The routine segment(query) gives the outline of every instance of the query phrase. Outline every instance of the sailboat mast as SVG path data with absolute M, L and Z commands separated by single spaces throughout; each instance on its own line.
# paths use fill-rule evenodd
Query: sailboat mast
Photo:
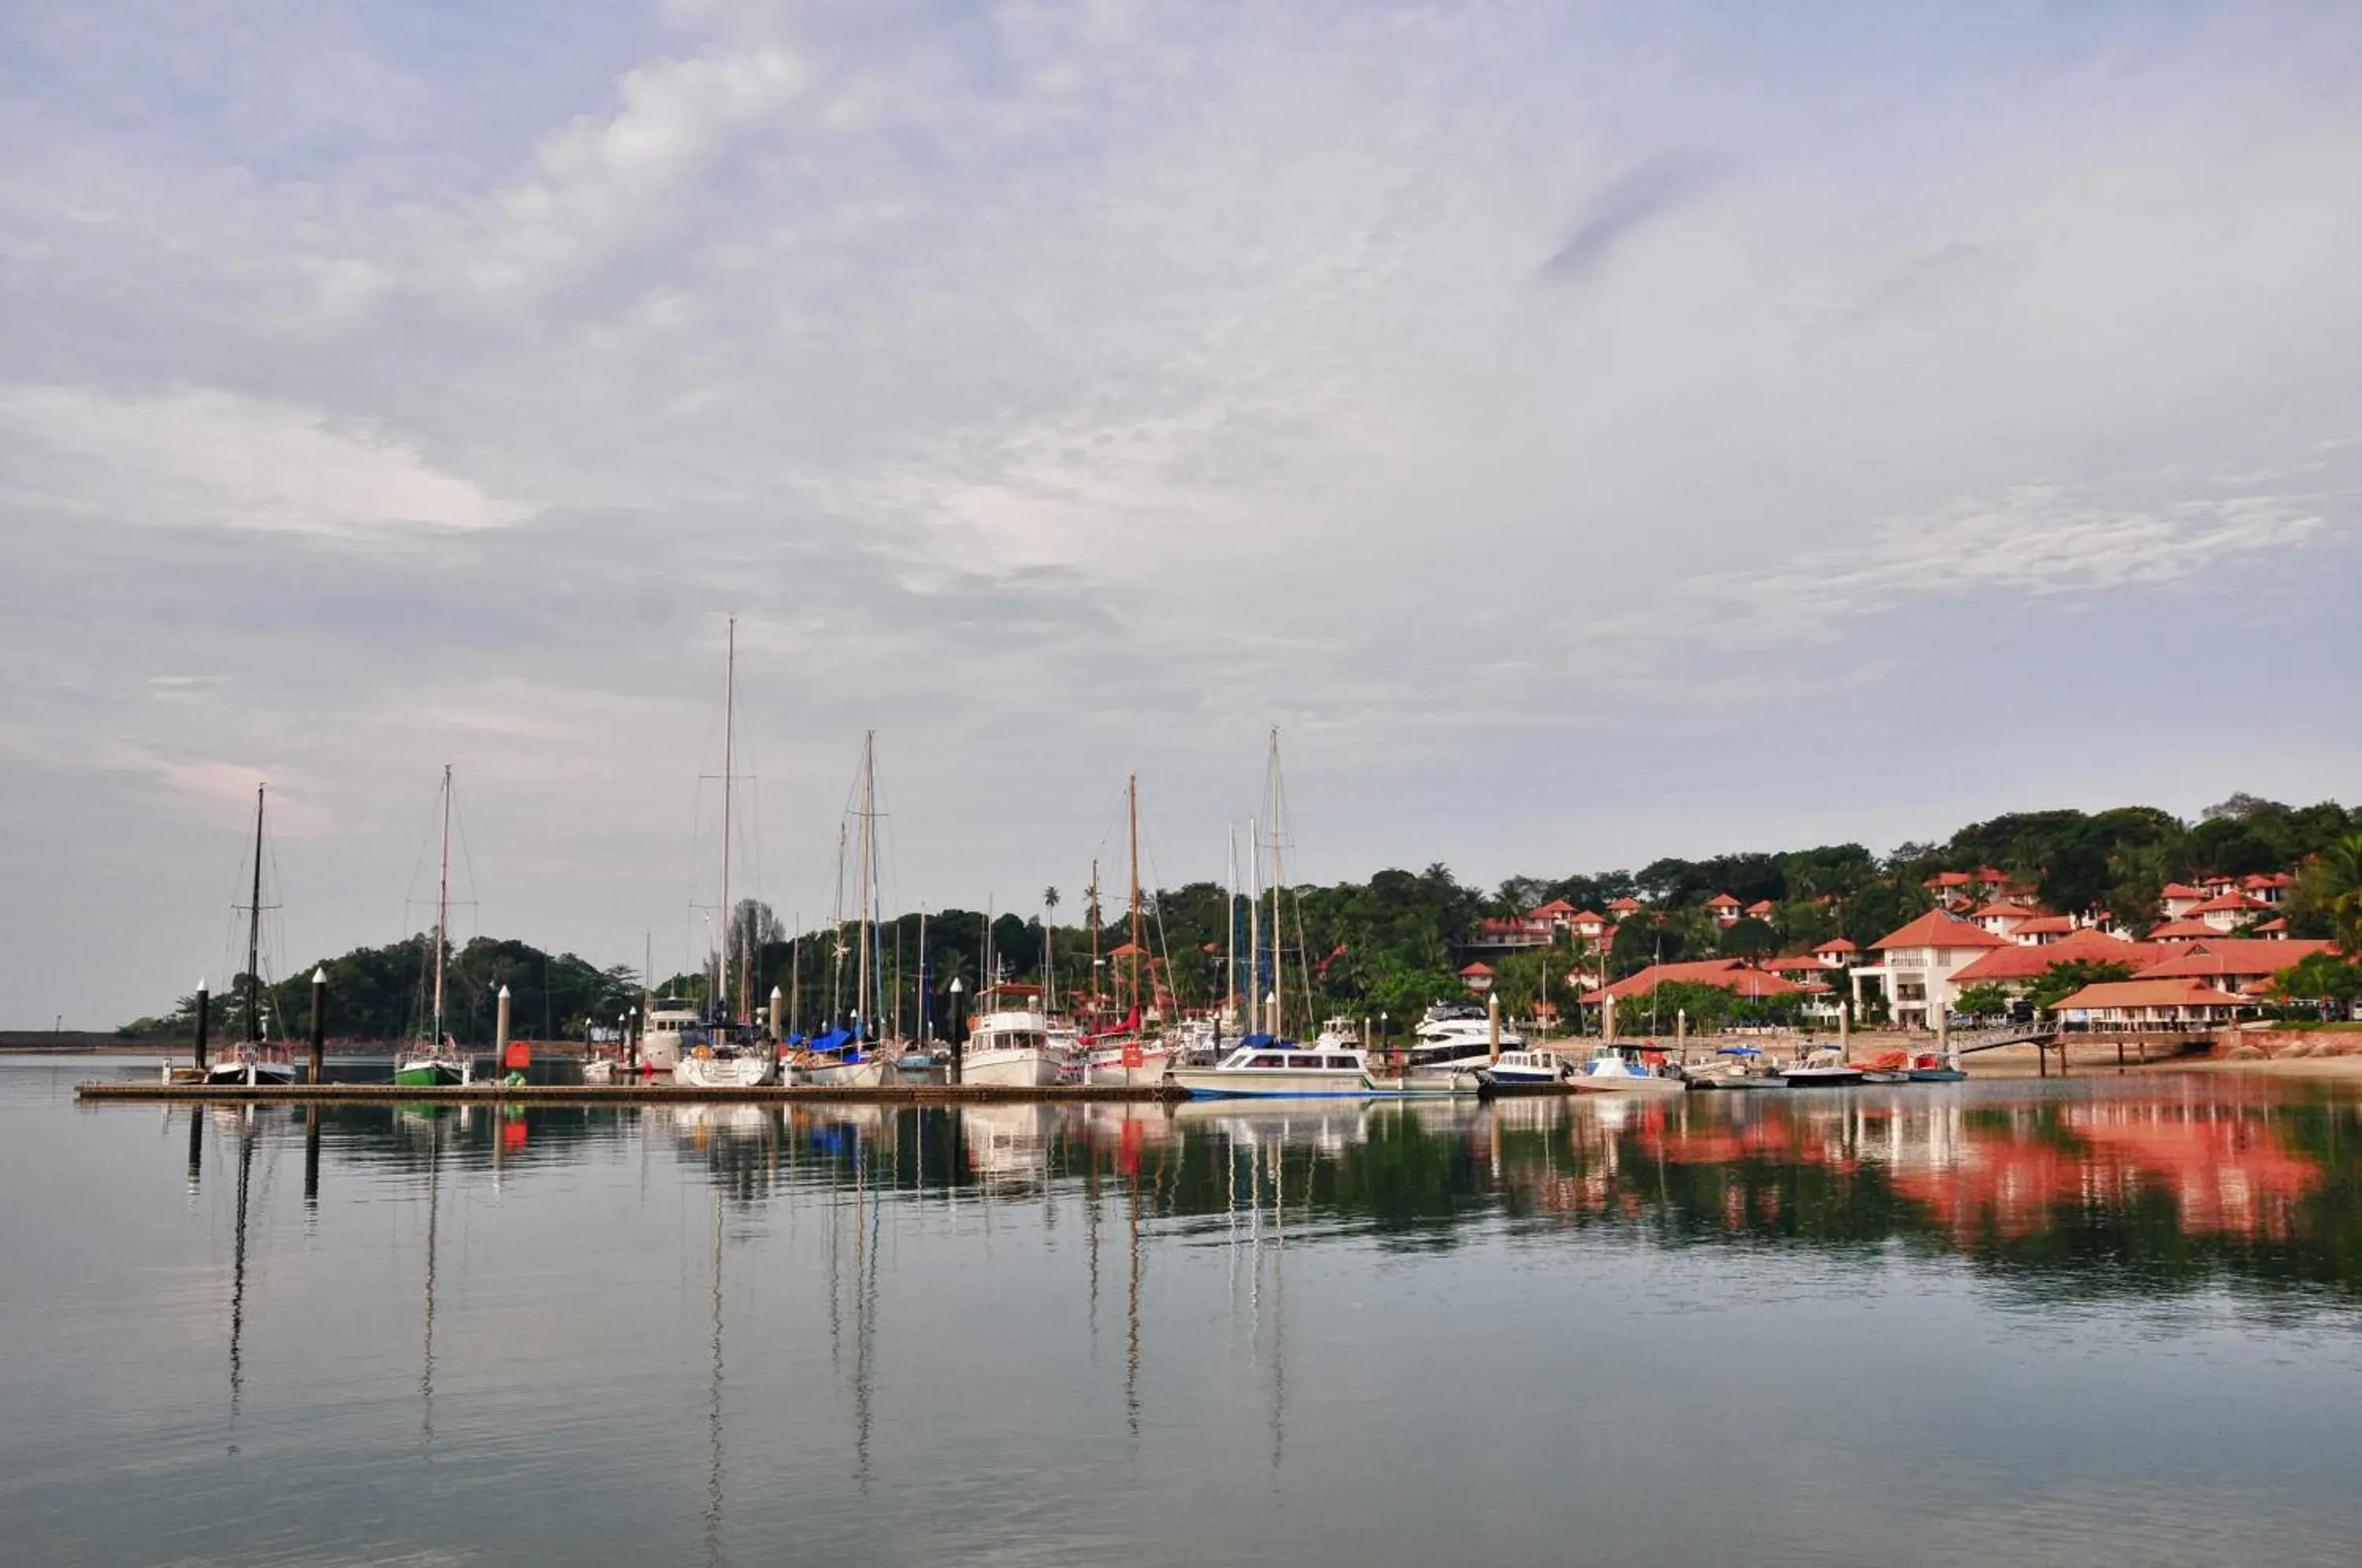
M 877 1031 L 871 995 L 874 881 L 872 878 L 874 778 L 874 732 L 866 732 L 864 742 L 859 823 L 859 894 L 858 915 L 860 950 L 857 964 L 855 1011 L 856 1023 L 866 1022 L 873 1038 Z
M 265 785 L 258 783 L 256 822 L 249 910 L 249 936 L 246 979 L 247 1041 L 250 1044 L 258 1043 L 261 1038 L 259 1002 L 259 925 Z
M 1103 1000 L 1099 989 L 1102 982 L 1101 933 L 1098 859 L 1093 858 L 1090 879 L 1086 890 L 1087 918 L 1090 931 L 1092 961 L 1091 977 L 1092 992 L 1091 1004 L 1096 1010 Z
M 1227 856 L 1227 889 L 1225 906 L 1225 1019 L 1234 1023 L 1238 1019 L 1237 926 L 1238 868 L 1236 850 L 1235 823 L 1226 823 Z
M 1259 972 L 1261 966 L 1260 903 L 1260 885 L 1262 856 L 1259 818 L 1250 818 L 1247 900 L 1248 936 L 1248 957 L 1246 972 L 1246 1027 L 1249 1033 L 1264 1032 L 1262 988 Z
M 1130 935 L 1132 1001 L 1136 1024 L 1144 1021 L 1147 1010 L 1142 1005 L 1141 981 L 1142 935 L 1142 896 L 1139 877 L 1139 862 L 1136 774 L 1128 778 L 1128 803 L 1130 865 Z
M 438 894 L 435 940 L 433 997 L 433 1044 L 439 1048 L 445 1036 L 446 996 L 446 955 L 447 944 L 448 857 L 451 803 L 451 765 L 446 764 L 442 784 L 442 815 L 438 880 Z
M 1268 790 L 1273 828 L 1271 842 L 1272 866 L 1272 1013 L 1269 1021 L 1270 1032 L 1275 1035 L 1283 1033 L 1284 991 L 1281 893 L 1285 879 L 1283 858 L 1284 825 L 1279 767 L 1278 731 L 1275 726 L 1270 738 Z
M 712 1004 L 716 1009 L 727 1008 L 728 955 L 732 910 L 730 883 L 732 796 L 734 768 L 734 618 L 727 618 L 725 651 L 725 723 L 721 844 L 721 900 L 722 920 L 716 960 L 716 982 Z

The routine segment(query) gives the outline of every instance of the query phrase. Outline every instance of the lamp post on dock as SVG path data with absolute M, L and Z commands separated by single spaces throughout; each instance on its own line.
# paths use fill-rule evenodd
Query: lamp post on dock
M 962 981 L 955 975 L 949 986 L 953 1010 L 950 1067 L 950 1081 L 955 1085 L 964 1082 L 963 1066 L 965 1037 L 961 1017 L 962 999 L 964 988 Z
M 323 1082 L 325 1066 L 325 993 L 326 985 L 324 966 L 316 966 L 311 980 L 310 1047 L 310 1082 L 315 1086 Z

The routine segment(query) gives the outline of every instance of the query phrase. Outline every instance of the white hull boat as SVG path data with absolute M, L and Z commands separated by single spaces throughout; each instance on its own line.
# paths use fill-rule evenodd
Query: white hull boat
M 1579 1093 L 1686 1093 L 1687 1084 L 1682 1077 L 1663 1076 L 1613 1051 L 1600 1052 L 1579 1066 L 1569 1080 Z
M 855 1061 L 814 1060 L 795 1064 L 790 1080 L 797 1086 L 842 1088 L 866 1088 L 881 1087 L 889 1081 L 888 1075 L 890 1064 L 886 1056 L 879 1055 Z
M 1364 1052 L 1340 1048 L 1321 1050 L 1296 1048 L 1266 1038 L 1241 1045 L 1212 1068 L 1175 1067 L 1169 1080 L 1195 1098 L 1371 1098 L 1373 1094 Z
M 778 1077 L 778 1060 L 767 1049 L 759 1048 L 693 1052 L 678 1059 L 671 1072 L 675 1085 L 703 1088 L 747 1088 L 772 1084 Z

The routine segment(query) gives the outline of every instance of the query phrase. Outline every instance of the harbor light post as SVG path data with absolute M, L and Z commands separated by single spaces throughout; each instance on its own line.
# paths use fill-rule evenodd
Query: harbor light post
M 209 991 L 206 980 L 202 977 L 196 989 L 193 1049 L 195 1068 L 201 1078 L 206 1070 L 209 1024 Z
M 310 1045 L 310 1083 L 317 1085 L 323 1082 L 325 1067 L 325 1001 L 326 981 L 324 966 L 316 966 L 311 980 Z
M 952 1000 L 952 1032 L 950 1067 L 950 1081 L 955 1085 L 964 1082 L 963 1062 L 965 1048 L 965 1032 L 962 1026 L 961 1013 L 964 985 L 955 976 L 948 986 Z

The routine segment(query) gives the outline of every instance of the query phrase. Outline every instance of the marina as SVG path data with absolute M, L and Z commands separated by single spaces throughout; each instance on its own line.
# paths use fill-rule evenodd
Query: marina
M 2334 1563 L 2362 1524 L 2342 1458 L 2362 1361 L 2361 1101 L 2350 1091 L 2173 1073 L 1828 1088 L 1796 1094 L 1160 1102 L 1049 1089 L 1023 1098 L 492 1098 L 363 1085 L 353 1099 L 78 1099 L 82 1080 L 151 1096 L 152 1063 L 0 1058 L 0 1176 L 50 1196 L 2 1213 L 1 1400 L 37 1416 L 0 1435 L 0 1501 L 25 1561 L 89 1563 L 362 1561 L 911 1562 L 981 1555 L 1038 1562 L 1565 1561 L 1959 1565 L 2075 1560 Z M 1714 1487 L 1672 1502 L 1645 1478 L 1685 1475 L 1705 1452 L 1720 1454 Z M 1482 1321 L 1485 1354 L 1440 1353 L 1437 1333 Z M 1738 1376 L 1720 1345 L 1782 1344 Z M 1617 1355 L 1598 1357 L 1587 1331 L 1616 1324 Z M 105 1473 L 105 1509 L 69 1478 Z M 1733 1453 L 1729 1431 L 1777 1430 Z

